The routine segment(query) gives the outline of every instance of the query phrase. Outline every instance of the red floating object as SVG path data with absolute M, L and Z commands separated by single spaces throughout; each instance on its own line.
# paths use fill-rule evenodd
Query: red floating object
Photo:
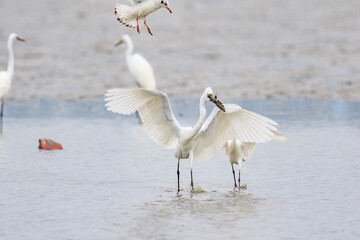
M 44 138 L 43 139 L 39 139 L 39 149 L 46 150 L 61 150 L 63 149 L 61 144 L 58 143 L 50 139 Z

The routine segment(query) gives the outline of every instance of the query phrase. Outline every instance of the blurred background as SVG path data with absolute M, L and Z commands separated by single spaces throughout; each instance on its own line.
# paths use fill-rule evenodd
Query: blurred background
M 0 70 L 6 69 L 8 60 L 6 44 L 9 34 L 13 32 L 26 39 L 26 43 L 14 42 L 15 58 L 15 75 L 11 89 L 5 100 L 4 128 L 0 140 L 0 239 L 220 239 L 304 239 L 360 239 L 359 221 L 360 211 L 359 173 L 360 165 L 360 0 L 354 0 L 169 0 L 173 15 L 163 8 L 148 16 L 147 22 L 154 36 L 141 29 L 141 34 L 117 22 L 114 13 L 115 0 L 0 0 Z M 206 162 L 194 161 L 194 177 L 196 188 L 204 191 L 190 192 L 189 160 L 181 161 L 181 196 L 177 196 L 176 161 L 173 150 L 164 150 L 153 142 L 135 116 L 123 116 L 106 111 L 103 100 L 106 89 L 117 87 L 137 87 L 126 66 L 125 46 L 113 47 L 127 33 L 133 40 L 136 52 L 141 53 L 153 66 L 158 88 L 169 95 L 176 119 L 185 126 L 193 126 L 199 115 L 199 96 L 207 86 L 211 86 L 223 102 L 232 102 L 279 122 L 279 132 L 290 138 L 288 143 L 271 142 L 257 145 L 255 154 L 242 165 L 241 182 L 249 187 L 245 190 L 235 190 L 228 158 L 219 153 Z M 38 151 L 38 138 L 50 138 L 62 144 L 63 151 Z M 208 111 L 215 106 L 208 104 Z M 126 0 L 118 1 L 130 5 Z
M 237 0 L 218 1 L 212 0 L 201 1 L 183 0 L 169 1 L 174 14 L 161 9 L 148 16 L 147 21 L 154 35 L 150 36 L 144 28 L 140 35 L 133 29 L 127 28 L 117 22 L 113 11 L 115 0 L 59 1 L 37 0 L 0 0 L 0 69 L 5 69 L 8 61 L 6 44 L 9 33 L 14 32 L 27 40 L 25 44 L 15 43 L 15 77 L 8 99 L 20 99 L 25 100 L 51 98 L 70 100 L 93 99 L 103 98 L 106 89 L 116 87 L 136 87 L 127 69 L 124 55 L 125 45 L 115 49 L 114 45 L 125 32 L 134 40 L 135 50 L 147 58 L 154 68 L 158 89 L 176 97 L 198 97 L 206 86 L 211 86 L 221 98 L 242 99 L 276 99 L 299 98 L 330 99 L 360 101 L 360 0 L 305 0 L 301 1 L 277 0 L 255 0 L 251 1 Z

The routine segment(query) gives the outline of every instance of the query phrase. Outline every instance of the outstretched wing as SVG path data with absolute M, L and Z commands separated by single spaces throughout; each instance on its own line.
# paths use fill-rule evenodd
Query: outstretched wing
M 177 146 L 178 140 L 178 136 L 180 129 L 180 125 L 173 115 L 167 95 L 160 91 L 137 88 L 139 89 L 126 89 L 118 88 L 116 89 L 111 89 L 107 91 L 105 101 L 109 101 L 106 104 L 108 111 L 128 115 L 137 111 L 138 111 L 143 122 L 147 132 L 151 139 L 161 146 L 168 149 L 173 149 Z
M 256 113 L 243 109 L 239 106 L 234 104 L 224 104 L 226 112 L 222 112 L 217 108 L 214 109 L 195 138 L 194 149 L 194 158 L 201 160 L 206 160 L 213 156 L 220 148 L 224 146 L 228 139 L 237 139 L 241 142 L 252 142 L 257 143 L 269 141 L 273 139 L 276 122 L 268 118 Z
M 274 134 L 273 139 L 277 141 L 284 142 L 288 142 L 289 139 L 285 136 L 281 134 L 274 131 L 272 131 Z
M 241 152 L 242 156 L 247 157 L 251 157 L 253 154 L 256 146 L 256 142 L 246 142 L 240 143 L 239 141 L 239 144 L 241 144 Z M 288 142 L 288 138 L 283 135 L 272 130 L 271 130 L 274 134 L 272 137 L 274 140 L 282 142 Z M 230 146 L 233 140 L 228 140 L 221 149 L 222 153 L 227 156 L 231 153 L 229 151 L 230 147 Z

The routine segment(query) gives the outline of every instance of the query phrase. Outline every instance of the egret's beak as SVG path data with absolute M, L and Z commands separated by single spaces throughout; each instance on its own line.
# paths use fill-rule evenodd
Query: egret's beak
M 172 10 L 168 7 L 167 6 L 168 11 L 172 14 Z
M 116 47 L 123 43 L 123 40 L 122 39 L 114 45 Z
M 216 94 L 214 97 L 212 94 L 208 94 L 208 96 L 209 100 L 215 104 L 218 108 L 224 112 L 225 112 L 225 108 L 221 101 L 218 100 Z
M 17 36 L 16 39 L 17 40 L 23 42 L 25 42 L 25 40 Z

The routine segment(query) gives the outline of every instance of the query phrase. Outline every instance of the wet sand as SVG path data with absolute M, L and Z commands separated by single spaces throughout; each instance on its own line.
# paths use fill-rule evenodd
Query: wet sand
M 8 99 L 34 99 L 53 98 L 71 100 L 102 98 L 106 89 L 116 87 L 136 87 L 125 66 L 124 47 L 114 48 L 114 44 L 125 32 L 134 39 L 135 49 L 146 57 L 154 67 L 158 88 L 171 96 L 184 97 L 198 97 L 206 86 L 212 86 L 222 98 L 245 99 L 273 98 L 278 99 L 294 98 L 339 99 L 360 101 L 360 16 L 358 12 L 360 8 L 360 2 L 356 0 L 345 0 L 291 1 L 281 0 L 269 1 L 263 0 L 245 1 L 231 0 L 222 2 L 211 0 L 203 1 L 177 0 L 169 1 L 174 14 L 170 14 L 163 8 L 148 17 L 148 23 L 155 36 L 151 36 L 143 29 L 140 35 L 132 29 L 128 29 L 118 23 L 113 14 L 114 0 L 97 1 L 93 0 L 83 1 L 8 0 L 0 2 L 0 68 L 5 69 L 7 62 L 6 43 L 9 32 L 16 32 L 27 40 L 26 44 L 15 43 L 16 65 L 16 75 Z

